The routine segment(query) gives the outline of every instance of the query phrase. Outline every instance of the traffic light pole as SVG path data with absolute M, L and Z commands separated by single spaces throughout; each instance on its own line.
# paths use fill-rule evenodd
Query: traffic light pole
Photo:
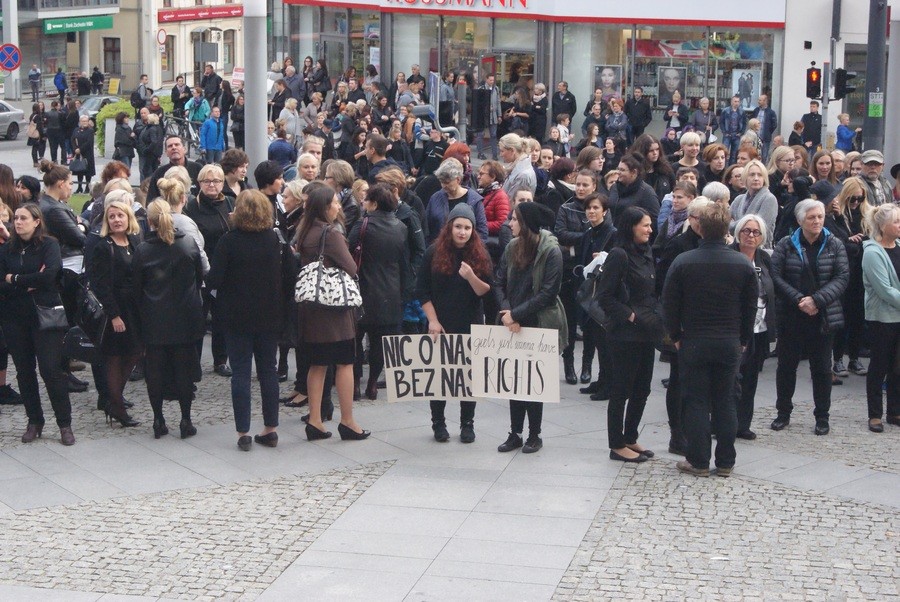
M 867 150 L 872 149 L 882 150 L 885 136 L 884 113 L 886 54 L 887 4 L 886 0 L 870 0 L 868 35 L 868 50 L 866 68 L 866 113 L 863 126 L 863 148 Z
M 821 129 L 821 145 L 822 149 L 826 149 L 828 140 L 828 113 L 831 79 L 831 62 L 824 62 L 822 70 L 822 82 Z

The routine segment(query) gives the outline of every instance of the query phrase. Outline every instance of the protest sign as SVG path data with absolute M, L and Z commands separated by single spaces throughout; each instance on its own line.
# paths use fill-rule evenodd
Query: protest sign
M 552 329 L 524 328 L 515 334 L 503 326 L 491 326 L 473 325 L 471 332 L 471 360 L 473 393 L 475 397 L 483 397 L 557 403 L 560 399 L 559 386 L 559 363 L 558 332 Z
M 470 336 L 466 334 L 444 334 L 433 339 L 431 335 L 395 335 L 382 337 L 385 364 L 387 397 L 389 402 L 436 399 L 449 401 L 472 400 L 471 368 L 470 363 Z

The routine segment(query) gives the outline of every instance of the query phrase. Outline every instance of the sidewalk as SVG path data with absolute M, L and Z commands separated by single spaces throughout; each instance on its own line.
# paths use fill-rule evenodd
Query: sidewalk
M 136 595 L 152 599 L 483 600 L 751 598 L 887 599 L 898 596 L 896 559 L 900 481 L 895 464 L 900 448 L 900 429 L 890 426 L 879 436 L 865 429 L 864 378 L 852 377 L 835 390 L 831 436 L 814 437 L 808 373 L 801 364 L 795 413 L 790 427 L 779 434 L 766 429 L 773 414 L 774 362 L 769 361 L 761 379 L 756 418 L 757 442 L 739 442 L 735 477 L 698 479 L 676 473 L 674 456 L 665 453 L 668 436 L 661 379 L 669 368 L 658 364 L 640 441 L 658 454 L 644 465 L 625 465 L 607 460 L 605 402 L 592 402 L 564 383 L 562 403 L 545 408 L 543 449 L 534 455 L 496 453 L 508 430 L 508 407 L 501 400 L 478 403 L 475 444 L 462 445 L 451 423 L 452 442 L 441 444 L 431 438 L 428 408 L 418 404 L 361 403 L 355 414 L 373 436 L 365 442 L 306 442 L 297 410 L 283 410 L 278 449 L 236 450 L 226 379 L 204 378 L 203 402 L 211 407 L 198 422 L 199 435 L 183 441 L 174 436 L 153 440 L 148 421 L 136 429 L 96 430 L 68 449 L 56 442 L 55 425 L 48 424 L 42 441 L 23 446 L 5 438 L 0 459 L 0 528 L 10 540 L 0 566 L 0 599 L 108 600 L 103 594 Z M 126 391 L 141 406 L 142 382 Z

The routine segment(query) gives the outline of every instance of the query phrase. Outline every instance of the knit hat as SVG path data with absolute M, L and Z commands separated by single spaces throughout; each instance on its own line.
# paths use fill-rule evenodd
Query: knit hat
M 552 229 L 555 222 L 555 216 L 549 208 L 541 204 L 534 202 L 524 202 L 517 206 L 521 214 L 524 225 L 534 233 L 539 233 L 540 229 Z
M 816 198 L 826 204 L 832 200 L 836 195 L 838 191 L 835 187 L 825 180 L 819 180 L 809 187 L 809 192 L 816 195 Z
M 896 163 L 898 164 L 893 165 L 890 170 L 891 177 L 895 179 L 895 181 L 898 177 L 898 172 L 900 172 L 900 163 Z
M 465 202 L 460 202 L 453 208 L 448 217 L 447 223 L 452 223 L 457 218 L 464 218 L 470 220 L 474 229 L 476 226 L 476 220 L 474 212 L 470 206 Z

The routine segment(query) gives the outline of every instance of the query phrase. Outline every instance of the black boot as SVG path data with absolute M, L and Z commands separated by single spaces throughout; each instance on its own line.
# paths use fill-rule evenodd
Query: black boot
M 581 384 L 586 384 L 591 382 L 591 366 L 592 360 L 588 358 L 583 358 L 580 379 Z
M 583 394 L 593 394 L 598 392 L 601 387 L 601 383 L 599 379 L 590 384 L 589 386 L 580 388 L 579 392 Z
M 564 358 L 564 369 L 565 379 L 567 384 L 574 385 L 578 383 L 578 378 L 575 371 L 573 358 Z

